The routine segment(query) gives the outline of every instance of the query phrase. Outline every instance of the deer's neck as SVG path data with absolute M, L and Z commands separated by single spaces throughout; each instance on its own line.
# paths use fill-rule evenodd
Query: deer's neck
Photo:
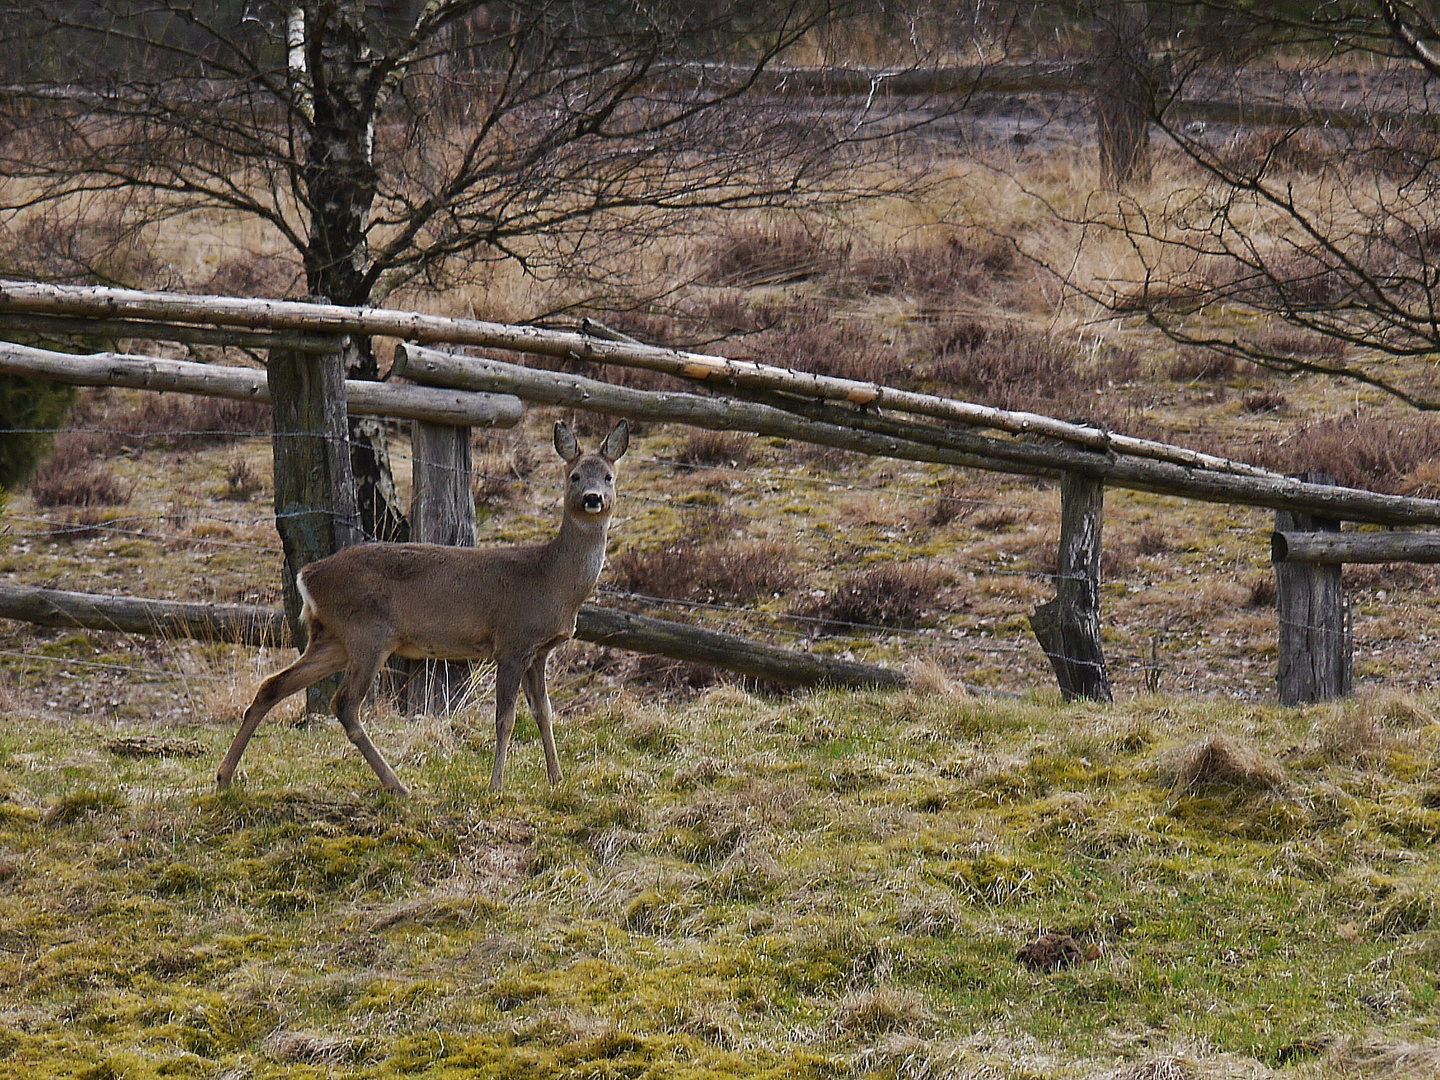
M 566 567 L 570 571 L 566 576 L 574 582 L 577 591 L 584 595 L 588 594 L 598 579 L 604 564 L 609 521 L 608 517 L 600 521 L 586 521 L 567 515 L 563 520 L 560 530 L 549 546 L 549 556 L 557 563 Z

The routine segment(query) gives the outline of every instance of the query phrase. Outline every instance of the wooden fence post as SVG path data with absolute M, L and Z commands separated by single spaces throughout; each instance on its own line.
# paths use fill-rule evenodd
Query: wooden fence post
M 1037 608 L 1030 618 L 1032 630 L 1051 663 L 1065 699 L 1113 700 L 1100 638 L 1099 587 L 1104 483 L 1090 477 L 1067 472 L 1061 480 L 1062 514 L 1055 599 Z
M 341 341 L 337 337 L 335 350 L 324 354 L 272 349 L 267 358 L 267 379 L 273 398 L 272 435 L 276 526 L 284 550 L 283 603 L 294 640 L 302 650 L 307 640 L 306 628 L 300 620 L 301 600 L 294 580 L 302 568 L 360 539 L 349 450 L 348 423 Z M 333 676 L 307 689 L 306 711 L 324 712 L 339 680 Z
M 1282 706 L 1324 701 L 1349 695 L 1352 690 L 1352 644 L 1348 606 L 1343 586 L 1341 565 L 1284 561 L 1275 563 L 1279 633 L 1278 691 Z M 1340 532 L 1340 521 L 1287 511 L 1276 510 L 1276 532 Z M 1305 473 L 1301 478 L 1310 483 L 1333 483 L 1335 478 L 1319 473 Z
M 411 519 L 412 537 L 418 542 L 474 547 L 478 541 L 472 485 L 471 428 L 414 421 L 411 434 L 413 466 Z M 407 662 L 409 676 L 404 689 L 404 708 L 408 713 L 441 715 L 454 711 L 461 703 L 471 681 L 472 665 L 467 661 L 414 661 Z
M 294 583 L 295 574 L 305 566 L 361 539 L 358 531 L 349 450 L 343 361 L 338 342 L 335 352 L 313 354 L 272 349 L 266 366 L 273 399 L 274 506 L 285 558 L 284 606 L 297 642 L 305 642 L 304 628 L 299 624 L 300 599 Z

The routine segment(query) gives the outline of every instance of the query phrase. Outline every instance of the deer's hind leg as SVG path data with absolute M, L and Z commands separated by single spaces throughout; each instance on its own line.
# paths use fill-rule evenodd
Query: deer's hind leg
M 347 661 L 347 653 L 342 643 L 318 623 L 312 629 L 310 640 L 304 653 L 294 664 L 263 681 L 250 705 L 245 712 L 240 727 L 217 771 L 217 787 L 223 790 L 230 786 L 236 769 L 249 741 L 265 716 L 283 699 L 344 668 Z
M 381 666 L 392 650 L 387 645 L 372 643 L 351 643 L 351 653 L 344 678 L 332 701 L 332 709 L 343 727 L 349 740 L 360 752 L 387 790 L 402 795 L 408 794 L 408 790 L 370 739 L 359 720 L 359 709 Z

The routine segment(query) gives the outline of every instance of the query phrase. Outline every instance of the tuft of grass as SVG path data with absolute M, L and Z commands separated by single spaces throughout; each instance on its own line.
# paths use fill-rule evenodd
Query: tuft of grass
M 1165 767 L 1175 793 L 1188 793 L 1219 788 L 1252 791 L 1275 791 L 1283 785 L 1284 775 L 1280 767 L 1246 742 L 1223 734 L 1214 734 L 1182 749 Z

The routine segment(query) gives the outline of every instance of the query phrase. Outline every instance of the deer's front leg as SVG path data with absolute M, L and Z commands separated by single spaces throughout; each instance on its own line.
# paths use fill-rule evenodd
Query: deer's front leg
M 528 659 L 509 658 L 497 661 L 496 696 L 496 747 L 490 787 L 491 792 L 499 792 L 502 788 L 502 777 L 509 744 L 516 718 L 516 704 L 522 678 L 528 665 Z
M 547 689 L 545 670 L 549 652 L 541 652 L 525 671 L 524 680 L 525 692 L 542 737 L 548 776 L 551 783 L 556 784 L 561 781 L 562 775 L 552 729 L 552 709 Z

